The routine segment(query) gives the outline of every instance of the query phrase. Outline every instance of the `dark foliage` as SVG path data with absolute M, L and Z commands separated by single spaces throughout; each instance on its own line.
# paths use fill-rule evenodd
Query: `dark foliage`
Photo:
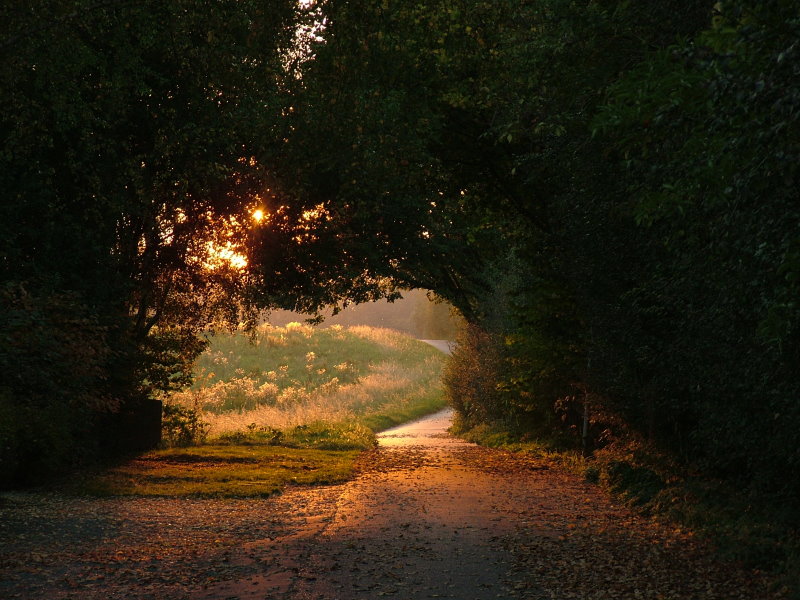
M 0 263 L 5 321 L 0 324 L 0 409 L 4 464 L 37 464 L 55 470 L 37 448 L 71 448 L 87 412 L 107 411 L 183 385 L 200 344 L 194 334 L 220 315 L 236 322 L 241 302 L 309 311 L 395 295 L 400 289 L 427 288 L 454 305 L 469 322 L 447 378 L 455 404 L 467 424 L 493 421 L 579 446 L 586 426 L 589 448 L 600 450 L 642 440 L 683 467 L 748 490 L 756 501 L 787 505 L 785 524 L 797 526 L 800 468 L 796 433 L 800 425 L 800 204 L 798 198 L 800 83 L 800 16 L 794 2 L 722 2 L 715 13 L 710 3 L 682 0 L 663 2 L 482 1 L 465 3 L 327 0 L 299 13 L 294 2 L 174 2 L 97 7 L 85 2 L 40 2 L 29 12 L 0 9 L 0 132 L 5 141 L 0 158 Z M 240 239 L 248 252 L 249 270 L 203 268 L 203 247 Z M 659 495 L 657 480 L 638 466 L 618 464 L 612 481 L 650 489 L 644 501 Z M 259 228 L 233 223 L 257 204 L 269 213 Z M 297 46 L 297 25 L 303 21 L 313 30 Z
M 296 6 L 292 1 L 95 3 L 87 0 L 38 0 L 25 6 L 9 2 L 0 7 L 0 322 L 0 394 L 3 414 L 0 436 L 1 481 L 36 478 L 84 460 L 110 439 L 115 447 L 129 435 L 120 435 L 150 398 L 187 383 L 192 361 L 202 348 L 196 334 L 213 319 L 238 319 L 237 302 L 244 277 L 227 267 L 207 268 L 209 242 L 223 248 L 265 184 L 261 162 L 277 142 L 271 132 L 280 108 L 278 84 L 285 69 L 283 51 L 295 36 Z
M 326 2 L 320 6 L 329 19 L 297 89 L 293 130 L 286 148 L 296 169 L 292 185 L 325 203 L 327 232 L 368 271 L 432 289 L 458 307 L 470 323 L 448 378 L 454 403 L 468 423 L 493 420 L 581 443 L 583 409 L 588 406 L 589 447 L 600 448 L 632 436 L 675 458 L 685 467 L 747 487 L 763 501 L 779 498 L 796 506 L 800 461 L 793 439 L 798 428 L 798 319 L 797 84 L 798 11 L 792 2 L 723 2 L 717 11 L 707 2 L 634 3 L 624 2 L 575 3 L 553 0 L 542 2 L 406 3 Z

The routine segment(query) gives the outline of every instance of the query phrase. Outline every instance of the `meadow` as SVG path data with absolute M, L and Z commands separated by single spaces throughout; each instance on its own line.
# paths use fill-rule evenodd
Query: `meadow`
M 210 338 L 210 345 L 196 364 L 194 386 L 164 399 L 164 448 L 144 454 L 75 483 L 80 492 L 105 495 L 237 497 L 271 495 L 287 485 L 332 483 L 349 479 L 359 452 L 375 446 L 375 432 L 435 411 L 446 405 L 441 378 L 445 355 L 429 345 L 393 330 L 362 326 L 321 328 L 292 322 L 283 327 L 260 325 L 255 331 L 218 334 Z
M 393 330 L 363 326 L 317 328 L 297 323 L 290 323 L 283 327 L 262 324 L 255 331 L 215 335 L 205 353 L 197 360 L 195 386 L 168 398 L 167 405 L 198 413 L 209 439 L 227 439 L 260 433 L 290 443 L 304 431 L 320 431 L 332 428 L 353 433 L 361 427 L 373 432 L 437 410 L 445 404 L 441 378 L 444 355 L 430 346 Z

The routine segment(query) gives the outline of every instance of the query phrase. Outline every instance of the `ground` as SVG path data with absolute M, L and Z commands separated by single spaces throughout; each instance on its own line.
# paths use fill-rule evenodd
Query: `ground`
M 391 597 L 406 599 L 451 598 L 462 600 L 513 599 L 552 600 L 613 598 L 659 600 L 774 599 L 762 575 L 716 560 L 708 548 L 690 533 L 636 515 L 611 501 L 598 487 L 532 458 L 466 444 L 447 436 L 448 412 L 382 434 L 380 448 L 361 457 L 358 476 L 344 485 L 291 488 L 281 495 L 266 499 L 214 500 L 158 498 L 89 499 L 37 493 L 7 493 L 0 505 L 0 598 L 100 600 L 131 599 L 206 600 L 263 599 L 308 600 L 349 600 Z

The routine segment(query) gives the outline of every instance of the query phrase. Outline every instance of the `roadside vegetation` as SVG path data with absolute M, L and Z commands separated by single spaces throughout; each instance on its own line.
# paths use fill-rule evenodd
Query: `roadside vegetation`
M 442 408 L 445 404 L 441 378 L 444 355 L 432 347 L 393 330 L 363 326 L 318 328 L 291 322 L 282 328 L 264 324 L 251 333 L 241 331 L 214 335 L 196 366 L 198 376 L 193 387 L 166 398 L 162 449 L 149 452 L 81 483 L 83 490 L 103 495 L 234 496 L 260 496 L 272 494 L 288 484 L 334 483 L 348 478 L 358 452 L 375 446 L 375 432 Z
M 776 502 L 768 504 L 752 492 L 738 488 L 723 480 L 706 477 L 701 471 L 679 463 L 672 457 L 641 439 L 613 445 L 587 456 L 573 447 L 568 447 L 554 439 L 537 439 L 504 423 L 483 424 L 468 429 L 462 422 L 453 429 L 453 433 L 464 439 L 484 446 L 503 449 L 531 456 L 541 461 L 583 477 L 602 488 L 635 511 L 689 530 L 709 540 L 722 558 L 751 569 L 773 574 L 775 586 L 791 594 L 800 581 L 800 544 L 793 524 L 795 516 L 792 507 Z
M 352 463 L 359 451 L 328 451 L 277 447 L 267 443 L 210 444 L 181 449 L 170 449 L 151 452 L 126 462 L 84 482 L 81 491 L 92 495 L 109 496 L 131 495 L 140 496 L 250 497 L 268 496 L 281 490 L 287 485 L 328 484 L 347 480 L 352 472 Z
M 549 419 L 543 414 L 504 416 L 503 411 L 509 409 L 510 396 L 492 383 L 485 369 L 489 366 L 494 374 L 502 371 L 500 357 L 504 349 L 484 334 L 467 328 L 459 336 L 460 344 L 445 368 L 444 382 L 449 401 L 456 411 L 453 433 L 466 440 L 489 447 L 500 448 L 534 457 L 540 461 L 584 477 L 636 511 L 689 530 L 710 540 L 721 557 L 754 570 L 771 573 L 776 587 L 793 599 L 800 583 L 800 543 L 797 536 L 795 507 L 783 501 L 781 495 L 768 495 L 744 486 L 737 486 L 723 477 L 710 475 L 699 460 L 680 460 L 609 412 L 600 412 L 596 403 L 589 415 L 585 449 L 580 444 L 582 422 L 569 416 L 578 401 L 592 402 L 592 397 L 562 399 L 555 404 Z

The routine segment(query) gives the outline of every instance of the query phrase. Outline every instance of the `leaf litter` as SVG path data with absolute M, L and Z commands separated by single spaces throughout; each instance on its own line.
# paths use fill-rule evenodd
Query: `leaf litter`
M 38 493 L 6 493 L 0 505 L 0 599 L 100 600 L 168 598 L 172 600 L 297 599 L 421 598 L 567 600 L 635 599 L 652 600 L 768 600 L 782 598 L 763 574 L 716 559 L 708 546 L 690 532 L 640 516 L 611 501 L 596 486 L 531 457 L 459 443 L 439 437 L 443 444 L 426 443 L 379 449 L 362 455 L 354 479 L 341 485 L 291 488 L 272 498 L 220 499 L 123 497 L 97 499 Z

